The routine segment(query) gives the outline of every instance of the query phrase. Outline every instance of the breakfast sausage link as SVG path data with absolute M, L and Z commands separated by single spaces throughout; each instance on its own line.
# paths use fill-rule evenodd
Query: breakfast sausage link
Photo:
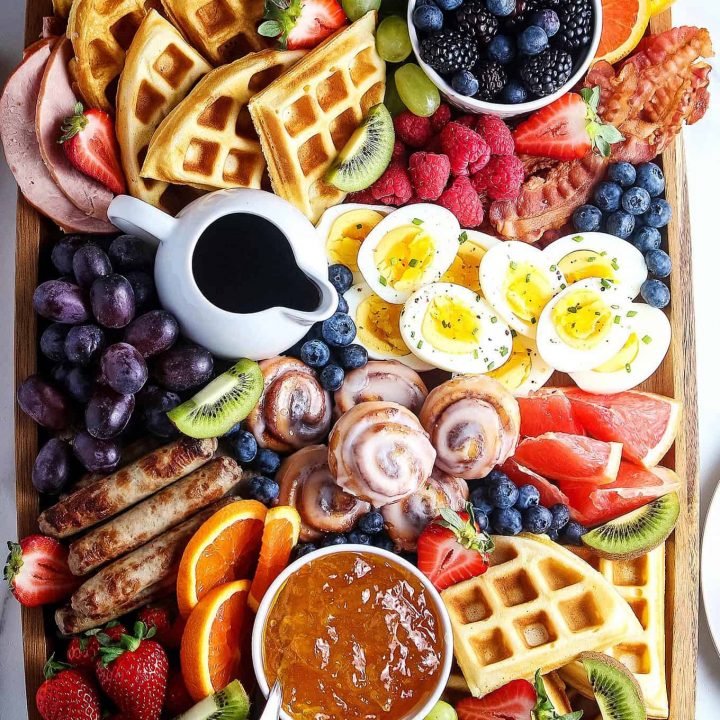
M 116 515 L 200 467 L 211 459 L 217 447 L 217 439 L 199 440 L 184 438 L 149 453 L 135 462 L 96 482 L 75 492 L 42 513 L 37 521 L 42 532 L 53 537 L 62 538 L 76 534 Z
M 70 545 L 68 561 L 71 572 L 79 576 L 85 575 L 108 562 L 128 553 L 162 534 L 229 493 L 237 486 L 242 477 L 242 471 L 233 459 L 226 457 L 219 457 L 105 524 L 94 529 Z

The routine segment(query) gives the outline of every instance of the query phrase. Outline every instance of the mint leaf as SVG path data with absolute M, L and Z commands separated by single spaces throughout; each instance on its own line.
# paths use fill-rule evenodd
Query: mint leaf
M 281 25 L 278 21 L 272 20 L 267 20 L 260 24 L 257 31 L 261 36 L 273 38 L 278 36 L 284 31 Z

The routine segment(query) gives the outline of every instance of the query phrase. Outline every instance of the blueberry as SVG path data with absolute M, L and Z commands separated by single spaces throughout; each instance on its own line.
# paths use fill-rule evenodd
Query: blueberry
M 522 517 L 519 511 L 513 508 L 494 509 L 490 518 L 491 527 L 496 534 L 503 535 L 516 535 L 522 531 Z
M 487 48 L 487 54 L 490 59 L 502 64 L 506 64 L 510 62 L 515 58 L 516 50 L 513 39 L 506 35 L 496 35 L 490 42 Z
M 299 543 L 295 549 L 295 557 L 300 558 L 318 550 L 317 546 L 312 543 Z
M 350 544 L 371 545 L 371 540 L 370 536 L 364 533 L 356 531 L 351 531 L 347 536 L 348 541 Z
M 602 213 L 599 208 L 588 204 L 579 207 L 573 214 L 573 222 L 575 229 L 579 232 L 594 232 L 600 229 L 603 217 Z
M 661 309 L 667 306 L 670 301 L 670 293 L 669 289 L 661 280 L 653 279 L 648 279 L 642 285 L 640 291 L 642 297 L 645 302 L 652 307 Z
M 641 187 L 631 187 L 623 194 L 621 202 L 623 209 L 629 213 L 635 216 L 641 215 L 647 211 L 650 205 L 651 199 L 649 193 Z
M 441 30 L 443 26 L 444 18 L 442 11 L 434 5 L 423 5 L 421 6 L 416 6 L 412 16 L 415 27 L 422 32 L 433 32 Z
M 242 422 L 239 422 L 234 425 L 225 433 L 224 433 L 223 437 L 231 437 L 239 433 L 242 429 Z
M 251 479 L 248 486 L 248 493 L 250 498 L 258 501 L 269 507 L 277 498 L 279 494 L 279 484 L 268 477 L 258 476 Z
M 636 179 L 636 169 L 632 164 L 625 162 L 621 162 L 610 165 L 608 172 L 608 179 L 624 188 L 632 187 L 635 183 Z
M 665 178 L 662 170 L 658 165 L 649 162 L 639 165 L 636 169 L 636 177 L 635 184 L 644 189 L 649 193 L 651 197 L 657 197 L 661 195 L 665 188 Z
M 518 498 L 519 491 L 516 485 L 506 477 L 490 482 L 487 487 L 487 498 L 493 505 L 496 508 L 502 509 L 514 506 Z
M 320 544 L 322 548 L 339 545 L 343 545 L 348 543 L 348 537 L 341 533 L 330 533 L 323 537 Z
M 503 471 L 496 467 L 491 470 L 484 479 L 486 482 L 493 482 L 501 480 L 509 479 L 507 474 L 503 472 Z
M 505 17 L 510 15 L 516 10 L 516 0 L 486 0 L 486 6 L 489 12 L 500 17 Z
M 364 515 L 361 516 L 357 524 L 357 528 L 363 533 L 370 535 L 375 535 L 382 532 L 384 528 L 384 520 L 382 514 L 377 511 L 371 511 Z
M 320 373 L 320 382 L 323 388 L 331 392 L 334 392 L 342 387 L 344 380 L 345 374 L 342 368 L 334 364 L 329 364 L 324 367 Z
M 380 548 L 386 550 L 390 552 L 395 552 L 395 545 L 393 540 L 387 534 L 383 532 L 374 536 L 372 540 L 372 546 Z
M 470 501 L 476 512 L 480 513 L 489 514 L 494 508 L 493 504 L 487 499 L 486 487 L 479 487 L 472 491 L 470 495 Z
M 555 542 L 558 542 L 559 538 L 559 533 L 558 531 L 551 528 L 546 533 L 549 539 Z
M 539 505 L 540 499 L 540 493 L 534 486 L 527 484 L 521 486 L 518 490 L 518 497 L 515 503 L 515 508 L 521 511 L 526 510 L 531 507 Z
M 320 340 L 308 340 L 300 347 L 300 358 L 303 362 L 312 367 L 319 368 L 324 367 L 330 361 L 330 350 L 326 343 Z
M 532 25 L 524 30 L 518 37 L 518 47 L 521 52 L 527 55 L 537 55 L 548 47 L 549 42 L 546 32 L 540 27 Z
M 363 367 L 368 363 L 368 351 L 363 347 L 357 344 L 353 344 L 346 347 L 338 348 L 336 354 L 341 366 L 346 370 L 351 370 Z
M 463 0 L 434 0 L 438 7 L 445 12 L 455 10 L 463 4 Z
M 669 223 L 672 216 L 672 208 L 667 200 L 661 199 L 653 199 L 647 211 L 643 216 L 643 220 L 645 225 L 657 228 L 665 227 Z
M 557 13 L 551 9 L 543 9 L 534 13 L 531 19 L 533 24 L 543 29 L 549 38 L 554 36 L 560 30 L 560 22 Z
M 552 516 L 552 521 L 551 528 L 556 531 L 562 530 L 570 520 L 570 511 L 567 505 L 559 503 L 552 506 L 550 509 Z
M 475 520 L 477 525 L 482 532 L 487 531 L 489 526 L 489 522 L 488 515 L 484 512 L 479 511 L 475 509 L 474 514 Z
M 534 506 L 529 508 L 522 513 L 523 525 L 523 529 L 534 534 L 544 534 L 551 526 L 553 517 L 550 511 L 546 508 L 542 506 Z
M 526 102 L 528 95 L 527 90 L 523 84 L 517 80 L 513 79 L 510 79 L 503 89 L 501 95 L 503 102 L 510 104 L 517 104 Z
M 257 442 L 253 434 L 247 431 L 242 431 L 231 439 L 231 446 L 233 454 L 238 462 L 242 464 L 252 462 L 256 456 L 258 449 Z
M 633 233 L 635 226 L 635 220 L 634 216 L 622 210 L 620 210 L 610 214 L 607 218 L 606 227 L 607 232 L 620 238 L 625 239 L 629 238 Z
M 277 471 L 281 463 L 281 456 L 276 452 L 269 449 L 262 448 L 258 450 L 253 462 L 253 467 L 260 472 L 267 475 L 274 475 Z
M 566 544 L 575 545 L 582 545 L 581 537 L 588 532 L 586 527 L 574 521 L 570 521 L 565 527 L 562 533 L 562 539 Z
M 601 182 L 598 186 L 594 194 L 594 204 L 603 212 L 616 212 L 620 207 L 621 199 L 623 191 L 619 184 L 611 182 Z
M 452 88 L 459 94 L 467 96 L 474 96 L 479 90 L 479 84 L 477 78 L 468 70 L 460 70 L 452 76 L 451 82 Z
M 335 288 L 339 294 L 342 294 L 348 290 L 353 284 L 353 273 L 348 267 L 343 264 L 338 263 L 329 266 L 328 273 L 330 282 Z
M 656 249 L 647 253 L 645 257 L 646 262 L 649 273 L 656 277 L 663 278 L 670 275 L 672 267 L 671 260 L 668 254 L 662 250 Z
M 350 316 L 343 313 L 337 312 L 322 323 L 321 331 L 323 339 L 331 346 L 336 347 L 343 347 L 351 344 L 356 335 L 356 328 L 355 324 Z
M 652 250 L 656 249 L 660 246 L 662 239 L 660 232 L 657 228 L 647 226 L 637 227 L 629 240 L 641 253 L 645 254 Z

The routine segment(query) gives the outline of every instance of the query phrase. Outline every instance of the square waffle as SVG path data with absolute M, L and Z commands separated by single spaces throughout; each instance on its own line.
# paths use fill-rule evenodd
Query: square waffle
M 184 184 L 202 188 L 261 188 L 266 165 L 259 141 L 248 111 L 248 103 L 254 94 L 265 87 L 304 56 L 304 51 L 284 51 L 264 50 L 209 72 L 161 123 L 151 141 L 141 172 L 142 177 L 166 182 Z
M 639 620 L 641 627 L 640 631 L 622 638 L 622 642 L 604 651 L 626 666 L 632 671 L 642 690 L 648 715 L 653 718 L 667 718 L 669 713 L 665 661 L 665 549 L 664 544 L 644 556 L 633 560 L 611 560 L 600 558 L 584 548 L 573 548 L 573 552 L 599 571 L 627 602 Z M 593 697 L 583 668 L 577 663 L 572 663 L 559 671 L 566 681 L 587 697 Z
M 491 566 L 485 574 L 449 588 L 441 594 L 452 623 L 456 659 L 473 695 L 482 696 L 517 678 L 532 680 L 537 668 L 544 674 L 566 665 L 581 652 L 606 648 L 641 630 L 640 624 L 628 605 L 602 575 L 565 548 L 539 536 L 498 537 L 495 550 L 490 556 Z
M 264 10 L 264 0 L 162 0 L 162 4 L 169 18 L 181 29 L 192 44 L 214 65 L 222 65 L 240 58 L 249 53 L 271 47 L 272 40 L 257 34 L 257 27 L 262 21 Z
M 185 98 L 198 79 L 210 71 L 211 67 L 201 55 L 185 41 L 177 29 L 152 9 L 143 21 L 128 50 L 118 86 L 116 124 L 123 166 L 130 194 L 162 209 L 174 214 L 195 194 L 192 189 L 171 185 L 163 181 L 145 179 L 140 176 L 140 171 L 152 137 L 160 123 L 179 102 Z
M 261 141 L 274 191 L 297 207 L 315 224 L 327 208 L 343 201 L 346 194 L 325 182 L 324 176 L 369 109 L 383 100 L 385 85 L 385 64 L 376 51 L 374 34 L 376 13 L 371 12 L 329 38 L 250 101 L 250 112 Z

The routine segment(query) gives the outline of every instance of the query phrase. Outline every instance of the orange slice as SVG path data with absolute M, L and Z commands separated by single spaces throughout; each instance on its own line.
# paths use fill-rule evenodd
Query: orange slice
M 295 508 L 287 506 L 278 506 L 268 511 L 265 522 L 258 566 L 252 584 L 248 604 L 251 609 L 256 613 L 263 597 L 272 583 L 289 563 L 291 553 L 298 541 L 301 527 L 301 519 Z
M 177 597 L 180 614 L 186 618 L 202 598 L 216 586 L 235 580 L 251 578 L 257 563 L 267 508 L 256 500 L 241 500 L 224 507 L 203 523 L 193 536 L 185 549 L 179 567 L 177 583 Z
M 604 60 L 613 64 L 630 54 L 642 38 L 648 25 L 651 12 L 650 0 L 602 0 L 603 14 L 603 25 L 600 43 L 595 60 Z
M 248 609 L 247 600 L 250 588 L 250 580 L 240 580 L 218 586 L 204 596 L 190 614 L 183 634 L 180 655 L 182 675 L 191 697 L 197 702 L 225 687 L 234 679 L 239 679 L 242 674 L 242 658 L 248 658 L 250 632 L 252 617 Z

